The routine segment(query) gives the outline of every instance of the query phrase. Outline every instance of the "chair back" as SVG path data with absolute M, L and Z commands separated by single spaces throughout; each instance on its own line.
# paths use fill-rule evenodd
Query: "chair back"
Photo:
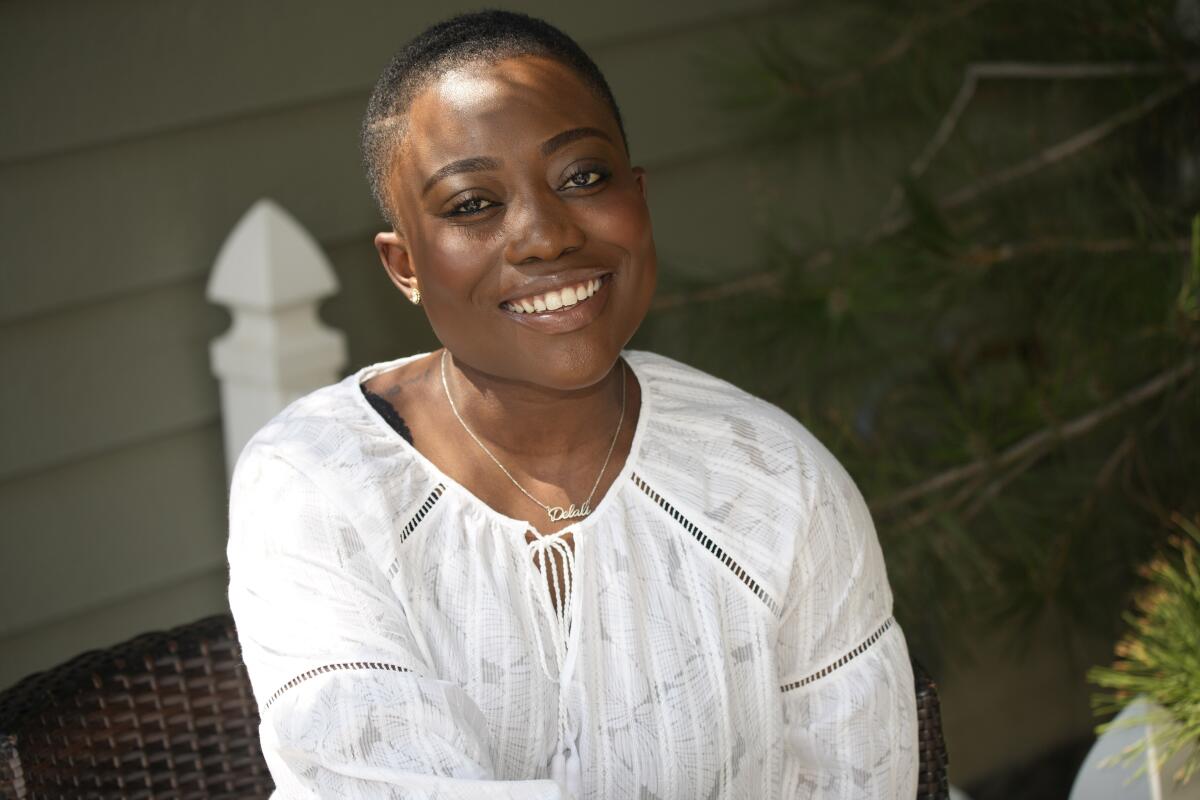
M 144 634 L 112 648 L 85 653 L 53 669 L 32 675 L 0 694 L 0 797 L 15 800 L 30 798 L 97 798 L 195 800 L 214 798 L 267 798 L 274 788 L 259 746 L 257 709 L 240 654 L 231 616 L 217 615 L 163 632 Z
M 936 684 L 927 671 L 915 659 L 912 664 L 914 674 L 918 723 L 918 738 L 919 760 L 917 800 L 946 800 L 950 797 L 948 777 L 948 754 L 942 728 L 939 699 Z

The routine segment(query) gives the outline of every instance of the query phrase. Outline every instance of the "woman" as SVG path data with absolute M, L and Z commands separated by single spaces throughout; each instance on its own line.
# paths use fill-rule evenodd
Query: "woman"
M 393 61 L 376 86 L 363 126 L 364 161 L 390 230 L 375 237 L 382 264 L 399 290 L 424 310 L 444 350 L 372 365 L 294 402 L 256 435 L 239 458 L 231 494 L 230 599 L 262 717 L 261 742 L 281 797 L 641 798 L 914 797 L 917 759 L 912 675 L 870 516 L 850 477 L 804 427 L 784 412 L 714 378 L 658 355 L 621 351 L 648 311 L 657 265 L 642 168 L 630 166 L 619 111 L 599 71 L 571 39 L 541 21 L 501 11 L 457 17 L 420 35 Z

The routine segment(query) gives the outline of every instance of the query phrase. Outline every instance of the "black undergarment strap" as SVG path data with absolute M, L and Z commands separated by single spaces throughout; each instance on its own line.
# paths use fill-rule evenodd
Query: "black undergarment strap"
M 372 392 L 364 385 L 360 385 L 361 390 L 368 401 L 380 416 L 410 444 L 414 444 L 411 432 L 403 419 L 397 412 L 390 402 L 384 398 Z

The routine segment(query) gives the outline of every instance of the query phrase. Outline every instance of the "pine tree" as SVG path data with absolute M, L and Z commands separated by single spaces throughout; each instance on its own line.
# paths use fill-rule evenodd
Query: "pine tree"
M 826 443 L 852 473 L 872 507 L 906 635 L 925 657 L 953 647 L 956 635 L 1002 619 L 1030 622 L 1053 607 L 1080 629 L 1114 634 L 1141 564 L 1172 530 L 1171 515 L 1200 511 L 1200 223 L 1192 223 L 1200 204 L 1200 4 L 1114 0 L 809 1 L 769 30 L 747 30 L 745 51 L 708 59 L 723 105 L 745 121 L 747 140 L 770 165 L 786 164 L 818 140 L 842 149 L 844 160 L 888 179 L 869 216 L 830 204 L 821 218 L 780 211 L 773 217 L 768 261 L 760 271 L 719 284 L 677 284 L 661 298 L 639 342 L 718 374 L 790 411 Z

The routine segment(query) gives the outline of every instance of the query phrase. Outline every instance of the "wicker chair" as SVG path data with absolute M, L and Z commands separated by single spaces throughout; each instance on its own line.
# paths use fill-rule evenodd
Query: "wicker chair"
M 87 652 L 56 668 L 26 678 L 0 696 L 0 798 L 30 798 L 190 798 L 266 798 L 274 788 L 258 742 L 258 713 L 237 643 L 232 618 L 226 615 L 206 618 L 165 632 L 144 634 L 107 650 Z
M 274 788 L 258 743 L 258 715 L 229 615 L 218 615 L 162 632 L 145 634 L 107 650 L 87 652 L 54 669 L 28 677 L 0 695 L 0 799 L 11 800 L 62 798 L 200 800 L 210 798 L 266 798 Z M 935 683 L 914 663 L 920 734 L 920 782 L 917 800 L 941 800 L 948 797 L 947 760 Z
M 942 729 L 940 706 L 936 683 L 924 668 L 915 659 L 912 663 L 914 673 L 918 722 L 918 737 L 919 759 L 917 800 L 949 800 L 948 766 L 949 760 Z

